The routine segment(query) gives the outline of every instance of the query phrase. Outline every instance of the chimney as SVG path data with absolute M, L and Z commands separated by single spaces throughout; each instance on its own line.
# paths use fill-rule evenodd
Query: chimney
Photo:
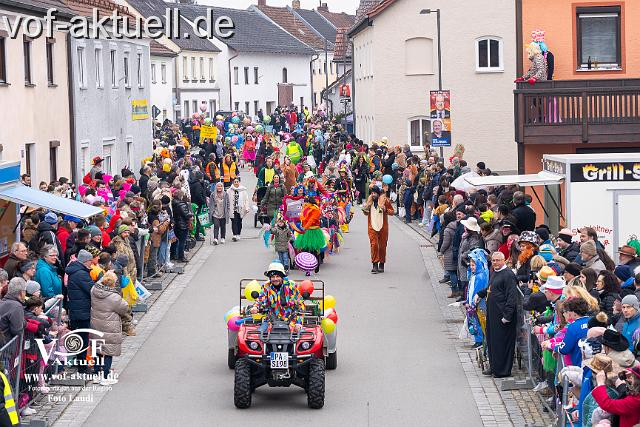
M 320 3 L 320 5 L 317 9 L 322 11 L 329 12 L 327 3 Z
M 266 0 L 258 0 L 258 6 L 266 6 Z
M 300 9 L 301 6 L 300 1 L 301 0 L 292 0 L 292 8 L 295 9 Z

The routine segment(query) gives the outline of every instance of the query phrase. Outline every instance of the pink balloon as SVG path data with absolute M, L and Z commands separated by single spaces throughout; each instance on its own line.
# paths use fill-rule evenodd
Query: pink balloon
M 236 321 L 242 319 L 238 316 L 233 316 L 235 317 L 230 318 L 228 322 L 227 323 L 228 329 L 234 331 L 238 331 L 240 328 L 240 326 L 236 324 Z

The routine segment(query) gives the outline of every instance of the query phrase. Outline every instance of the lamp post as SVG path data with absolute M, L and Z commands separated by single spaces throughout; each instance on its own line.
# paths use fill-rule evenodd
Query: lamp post
M 436 9 L 422 9 L 419 13 L 423 15 L 427 14 L 436 13 L 437 29 L 437 52 L 438 70 L 438 74 L 439 90 L 442 91 L 442 73 L 441 50 L 441 39 L 440 12 L 440 8 Z M 443 148 L 441 145 L 440 150 L 440 159 L 443 160 L 444 156 Z

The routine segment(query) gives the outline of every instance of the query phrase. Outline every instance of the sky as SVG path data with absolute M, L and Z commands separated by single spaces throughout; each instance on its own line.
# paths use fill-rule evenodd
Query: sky
M 229 7 L 237 9 L 245 9 L 253 4 L 257 4 L 257 0 L 196 0 L 196 4 L 224 7 Z M 323 0 L 328 6 L 330 12 L 345 12 L 354 15 L 359 3 L 359 0 Z M 319 4 L 321 0 L 301 0 L 301 7 L 307 9 L 315 9 Z M 291 0 L 267 0 L 267 6 L 281 6 L 291 5 Z

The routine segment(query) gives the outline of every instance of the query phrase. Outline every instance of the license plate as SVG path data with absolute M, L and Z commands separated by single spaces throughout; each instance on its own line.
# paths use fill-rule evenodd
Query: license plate
M 270 365 L 271 369 L 288 369 L 289 365 L 289 354 L 285 352 L 270 352 Z

